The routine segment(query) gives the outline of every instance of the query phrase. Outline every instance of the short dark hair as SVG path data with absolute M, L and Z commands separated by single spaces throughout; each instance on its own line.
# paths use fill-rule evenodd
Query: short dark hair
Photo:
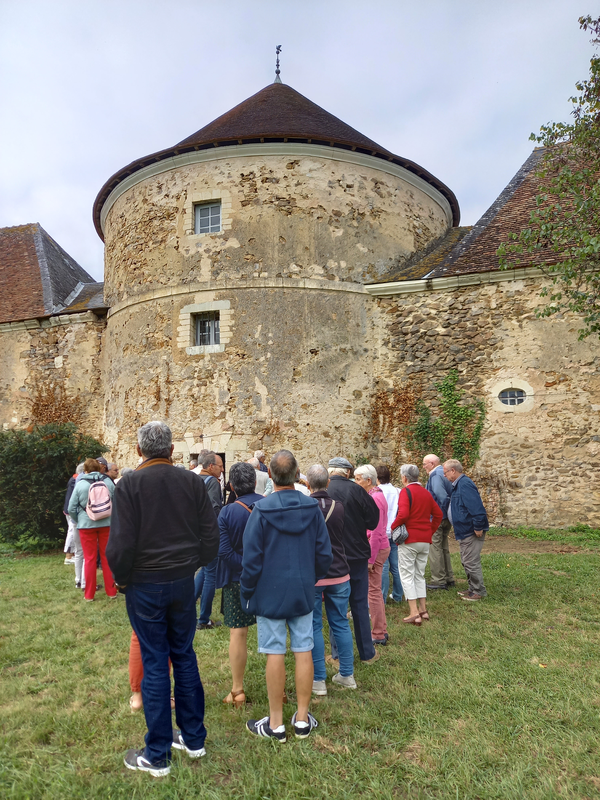
M 376 471 L 379 482 L 383 484 L 390 483 L 391 477 L 389 467 L 385 465 L 381 465 L 376 467 Z
M 293 454 L 288 450 L 282 449 L 275 454 L 271 459 L 269 467 L 273 483 L 278 486 L 290 486 L 294 484 L 298 470 L 298 464 Z
M 238 497 L 254 492 L 256 485 L 256 471 L 254 467 L 246 462 L 237 462 L 232 465 L 229 471 L 229 481 L 233 489 Z
M 216 456 L 217 454 L 213 451 L 206 451 L 201 453 L 198 459 L 198 463 L 205 469 L 210 466 L 216 463 Z

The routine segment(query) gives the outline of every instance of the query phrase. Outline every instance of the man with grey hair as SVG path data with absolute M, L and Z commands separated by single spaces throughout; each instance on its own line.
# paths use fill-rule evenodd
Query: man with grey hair
M 351 463 L 343 457 L 334 457 L 329 462 L 330 483 L 328 489 L 329 496 L 344 505 L 344 532 L 343 536 L 345 552 L 349 567 L 350 581 L 350 605 L 354 626 L 354 636 L 361 661 L 370 665 L 380 658 L 372 642 L 368 603 L 368 594 L 369 578 L 368 562 L 371 555 L 371 549 L 366 531 L 375 529 L 379 522 L 380 512 L 373 498 L 357 484 L 349 480 L 353 468 Z M 337 648 L 332 637 L 332 658 L 337 661 Z
M 197 568 L 213 560 L 218 551 L 219 533 L 217 521 L 204 484 L 192 472 L 174 468 L 171 459 L 173 448 L 171 432 L 166 423 L 155 421 L 142 426 L 138 431 L 138 453 L 143 460 L 135 471 L 125 474 L 116 486 L 111 519 L 111 529 L 106 554 L 119 590 L 125 594 L 127 610 L 131 624 L 139 640 L 144 670 L 141 687 L 145 715 L 148 729 L 143 750 L 128 750 L 124 762 L 128 769 L 146 771 L 157 778 L 170 772 L 171 747 L 183 750 L 193 759 L 205 755 L 204 694 L 193 646 L 195 628 L 194 574 Z M 180 730 L 172 729 L 170 695 L 169 658 L 173 667 L 176 720 Z
M 327 469 L 321 465 L 313 465 L 307 472 L 306 478 L 311 491 L 311 495 L 318 503 L 325 520 L 331 544 L 333 560 L 326 577 L 317 582 L 315 589 L 313 617 L 313 627 L 314 647 L 312 653 L 314 668 L 313 694 L 323 696 L 327 694 L 326 679 L 325 652 L 323 632 L 322 606 L 324 601 L 329 628 L 334 632 L 335 641 L 338 648 L 340 665 L 339 672 L 333 676 L 332 682 L 349 689 L 356 689 L 357 685 L 353 673 L 354 659 L 352 634 L 347 616 L 348 602 L 350 595 L 350 575 L 343 542 L 344 518 L 344 509 L 341 503 L 332 499 L 326 490 L 330 481 Z
M 188 469 L 192 471 L 196 469 L 198 467 L 198 463 L 197 459 L 190 459 L 190 460 L 188 464 Z
M 429 454 L 423 457 L 423 466 L 428 475 L 426 487 L 443 513 L 443 519 L 436 531 L 433 535 L 429 553 L 429 562 L 431 574 L 431 582 L 426 588 L 430 590 L 447 590 L 455 585 L 455 581 L 451 561 L 448 542 L 448 537 L 452 526 L 448 518 L 448 509 L 452 492 L 452 485 L 444 475 L 443 468 L 437 455 Z
M 458 592 L 459 597 L 467 601 L 478 601 L 487 595 L 482 572 L 481 555 L 486 533 L 489 528 L 487 514 L 477 488 L 472 480 L 465 475 L 461 462 L 455 459 L 448 459 L 443 466 L 444 475 L 452 484 L 453 488 L 448 512 L 450 521 L 454 528 L 455 538 L 459 543 L 461 562 L 467 576 L 469 588 L 467 592 Z
M 275 485 L 273 493 L 256 503 L 244 530 L 242 566 L 240 588 L 243 612 L 257 616 L 259 652 L 267 654 L 266 676 L 270 714 L 261 719 L 248 721 L 246 727 L 251 734 L 281 742 L 286 742 L 286 731 L 283 723 L 282 706 L 285 684 L 285 661 L 287 628 L 290 633 L 291 648 L 295 657 L 295 681 L 298 707 L 291 720 L 296 738 L 306 738 L 318 724 L 308 710 L 313 686 L 313 613 L 316 582 L 326 576 L 332 561 L 332 551 L 326 526 L 317 501 L 293 489 L 298 467 L 294 454 L 287 450 L 281 450 L 272 457 L 269 472 Z
M 260 463 L 257 457 L 252 458 L 248 459 L 247 463 L 253 466 L 256 471 L 256 492 L 264 496 L 267 483 L 269 479 L 268 471 L 260 471 Z

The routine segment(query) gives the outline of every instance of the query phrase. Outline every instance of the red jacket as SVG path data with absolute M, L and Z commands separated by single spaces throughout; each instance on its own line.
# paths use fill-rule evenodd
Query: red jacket
M 417 483 L 411 483 L 399 493 L 398 513 L 392 525 L 392 530 L 402 524 L 406 526 L 409 535 L 405 543 L 422 542 L 431 544 L 432 537 L 442 521 L 444 514 L 431 495 L 424 487 Z M 409 507 L 408 495 L 406 488 L 410 491 L 412 502 Z

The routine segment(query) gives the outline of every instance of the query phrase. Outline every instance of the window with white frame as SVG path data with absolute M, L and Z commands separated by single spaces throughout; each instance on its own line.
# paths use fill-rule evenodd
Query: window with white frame
M 221 231 L 221 201 L 215 202 L 196 204 L 194 206 L 194 234 L 217 232 Z
M 193 315 L 194 335 L 194 346 L 198 346 L 220 345 L 220 311 L 209 311 Z

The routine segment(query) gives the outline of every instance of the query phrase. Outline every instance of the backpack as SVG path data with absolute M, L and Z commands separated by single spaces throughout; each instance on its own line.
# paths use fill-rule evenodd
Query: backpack
M 108 488 L 106 484 L 103 480 L 97 480 L 92 483 L 89 489 L 88 499 L 85 510 L 87 515 L 91 520 L 96 521 L 110 517 L 112 512 L 112 502 Z

